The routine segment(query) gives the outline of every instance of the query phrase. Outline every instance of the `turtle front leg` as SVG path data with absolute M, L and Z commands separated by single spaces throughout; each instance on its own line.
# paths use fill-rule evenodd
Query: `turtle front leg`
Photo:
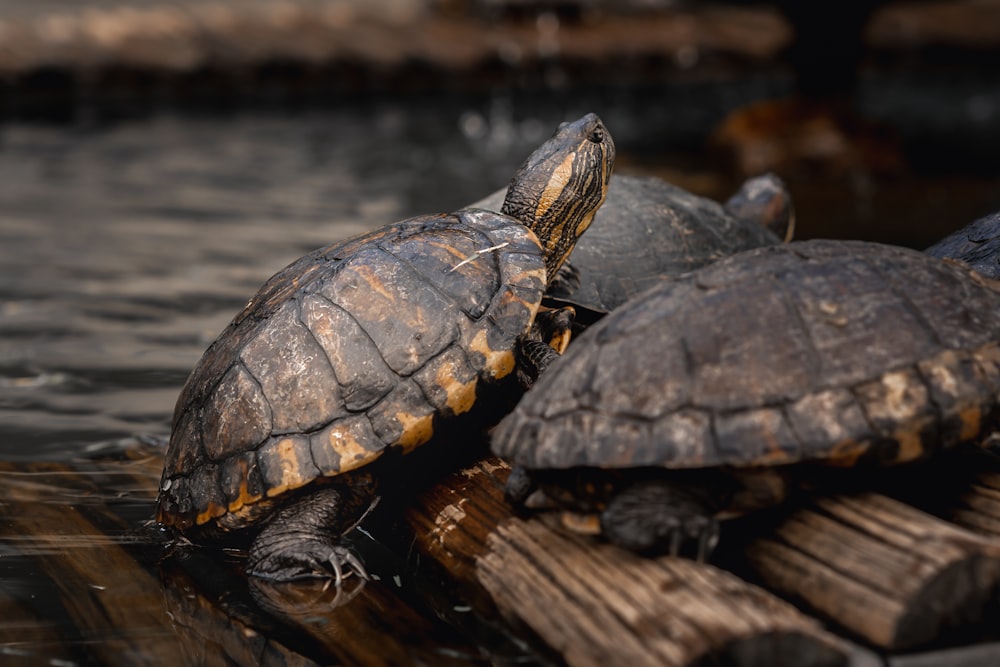
M 719 530 L 714 503 L 700 490 L 666 480 L 655 479 L 636 482 L 613 497 L 600 517 L 601 530 L 606 539 L 619 546 L 640 553 L 667 553 L 677 556 L 688 543 L 694 543 L 696 560 L 703 561 L 707 559 L 718 542 Z
M 525 390 L 529 389 L 545 369 L 566 350 L 569 344 L 576 311 L 571 307 L 567 307 L 540 310 L 530 330 L 519 338 L 516 346 L 517 370 L 518 381 Z
M 247 573 L 260 578 L 276 581 L 289 581 L 307 578 L 332 578 L 336 585 L 340 586 L 345 575 L 353 572 L 367 580 L 367 574 L 361 560 L 340 542 L 341 536 L 359 523 L 378 501 L 373 484 L 351 484 L 334 483 L 322 486 L 287 505 L 275 513 L 254 540 L 250 548 Z

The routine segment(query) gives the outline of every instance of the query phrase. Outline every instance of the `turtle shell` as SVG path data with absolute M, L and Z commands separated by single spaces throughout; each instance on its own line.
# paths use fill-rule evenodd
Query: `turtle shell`
M 658 285 L 620 307 L 576 339 L 494 431 L 493 451 L 530 470 L 587 466 L 613 468 L 652 466 L 684 469 L 723 466 L 779 465 L 808 460 L 847 467 L 863 461 L 884 464 L 916 459 L 936 449 L 974 438 L 995 421 L 1000 385 L 1000 285 L 956 263 L 945 262 L 908 249 L 864 242 L 806 241 L 751 250 Z
M 679 275 L 740 251 L 781 242 L 778 236 L 760 224 L 735 217 L 717 202 L 694 194 L 655 177 L 616 176 L 612 176 L 607 197 L 587 231 L 577 243 L 568 261 L 579 274 L 579 285 L 572 281 L 559 281 L 551 286 L 546 296 L 554 301 L 585 308 L 596 313 L 607 313 L 666 276 Z M 476 204 L 496 211 L 503 202 L 503 190 Z
M 925 253 L 935 257 L 952 259 L 964 262 L 977 271 L 992 279 L 1000 279 L 1000 213 L 994 213 L 977 220 L 941 240 L 927 249 Z
M 475 400 L 478 380 L 497 381 L 514 370 L 514 341 L 531 325 L 545 287 L 545 263 L 539 243 L 531 230 L 512 218 L 482 210 L 463 210 L 454 214 L 413 218 L 318 250 L 298 260 L 271 278 L 204 354 L 179 396 L 160 489 L 158 520 L 182 528 L 210 522 L 228 528 L 241 527 L 259 516 L 263 501 L 307 485 L 316 478 L 339 475 L 373 462 L 392 446 L 407 451 L 430 439 L 436 418 L 467 412 Z

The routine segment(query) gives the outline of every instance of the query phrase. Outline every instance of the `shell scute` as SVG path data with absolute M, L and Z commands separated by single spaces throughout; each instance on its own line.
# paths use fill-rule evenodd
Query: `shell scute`
M 318 432 L 311 434 L 309 444 L 312 460 L 322 475 L 332 476 L 353 470 L 372 461 L 384 452 L 385 445 L 376 435 L 369 419 L 366 415 L 360 414 L 336 421 Z
M 335 281 L 328 281 L 316 291 L 351 314 L 379 350 L 384 361 L 394 372 L 402 376 L 408 376 L 458 338 L 459 313 L 456 305 L 421 279 L 420 275 L 393 256 L 376 247 L 365 247 L 343 263 Z
M 781 464 L 801 460 L 803 452 L 802 445 L 780 408 L 763 407 L 754 409 L 714 414 L 714 427 L 716 442 L 716 456 L 719 460 L 737 462 L 744 461 L 759 464 Z
M 336 378 L 325 353 L 307 328 L 299 319 L 299 301 L 291 300 L 282 306 L 272 317 L 269 325 L 244 347 L 241 356 L 243 364 L 259 385 L 270 408 L 270 430 L 276 433 L 289 433 L 313 430 L 337 417 L 346 415 Z M 246 446 L 234 444 L 226 449 L 240 449 Z
M 264 497 L 266 489 L 257 461 L 256 451 L 249 451 L 237 455 L 230 458 L 227 464 L 219 467 L 219 484 L 229 511 L 235 511 L 244 506 L 255 503 Z
M 349 312 L 320 295 L 313 294 L 303 297 L 301 318 L 325 353 L 336 378 L 336 383 L 346 409 L 351 412 L 358 412 L 366 409 L 386 395 L 396 385 L 397 377 L 384 360 L 376 344 Z
M 272 423 L 270 406 L 258 383 L 241 363 L 230 368 L 216 387 L 204 410 L 204 447 L 206 455 L 215 462 L 245 450 L 254 448 L 263 442 L 271 432 Z
M 460 346 L 452 346 L 432 360 L 412 377 L 435 409 L 444 416 L 457 415 L 468 411 L 475 401 L 478 375 L 468 362 L 467 356 Z
M 483 315 L 500 286 L 499 265 L 497 256 L 491 252 L 482 252 L 492 246 L 492 238 L 467 228 L 452 229 L 430 232 L 419 237 L 403 239 L 381 245 L 385 250 L 418 273 L 426 283 L 447 296 L 473 320 Z
M 303 486 L 317 477 L 320 473 L 312 459 L 307 437 L 302 435 L 287 435 L 272 438 L 257 450 L 257 459 L 266 495 L 272 497 Z

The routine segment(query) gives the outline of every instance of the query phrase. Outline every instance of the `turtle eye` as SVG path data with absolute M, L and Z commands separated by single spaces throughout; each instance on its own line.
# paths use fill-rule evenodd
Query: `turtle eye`
M 603 142 L 605 136 L 605 132 L 602 126 L 597 126 L 591 133 L 588 138 L 591 142 L 600 144 L 599 143 Z

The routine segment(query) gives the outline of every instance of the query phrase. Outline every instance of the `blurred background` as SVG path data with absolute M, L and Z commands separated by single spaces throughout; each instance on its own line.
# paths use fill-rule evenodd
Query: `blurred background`
M 316 131 L 306 142 L 318 153 L 354 141 L 350 156 L 381 176 L 398 169 L 403 180 L 389 179 L 376 197 L 400 197 L 399 214 L 456 208 L 505 183 L 512 166 L 559 121 L 592 109 L 605 117 L 621 147 L 620 171 L 653 172 L 700 193 L 724 197 L 743 176 L 774 169 L 791 183 L 800 215 L 800 236 L 861 237 L 924 247 L 944 232 L 1000 207 L 995 181 L 1000 134 L 1000 5 L 997 0 L 784 1 L 578 0 L 178 0 L 0 1 L 0 112 L 7 151 L 18 151 L 24 124 L 59 129 L 69 151 L 88 149 L 71 142 L 117 144 L 123 128 L 145 127 L 151 161 L 170 159 L 156 141 L 204 146 L 199 125 L 221 142 L 227 132 L 257 132 L 245 124 L 260 122 L 276 131 Z M 288 140 L 262 131 L 256 145 Z M 203 162 L 233 159 L 204 150 Z M 100 133 L 99 138 L 68 138 L 82 131 Z M 161 126 L 166 117 L 185 125 Z

